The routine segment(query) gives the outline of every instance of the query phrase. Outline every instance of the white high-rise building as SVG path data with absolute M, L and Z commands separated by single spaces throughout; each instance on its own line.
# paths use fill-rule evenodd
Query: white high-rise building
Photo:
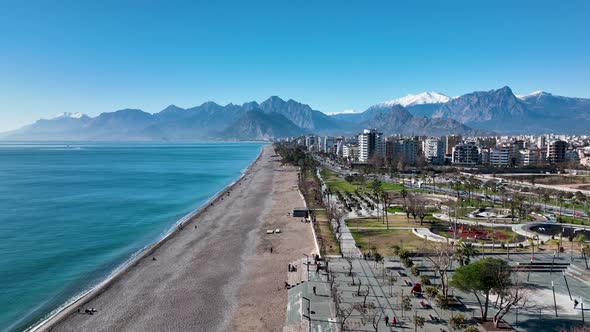
M 445 146 L 444 141 L 438 138 L 426 138 L 422 143 L 422 149 L 426 160 L 431 163 L 436 164 L 441 164 L 444 160 L 445 150 Z
M 376 129 L 365 129 L 362 133 L 358 135 L 359 156 L 358 157 L 359 162 L 366 163 L 370 161 L 374 156 L 383 157 L 384 148 L 383 144 L 382 133 L 378 133 Z
M 336 138 L 335 146 L 336 148 L 336 152 L 335 152 L 338 157 L 342 158 L 343 156 L 344 139 L 345 138 L 340 136 Z

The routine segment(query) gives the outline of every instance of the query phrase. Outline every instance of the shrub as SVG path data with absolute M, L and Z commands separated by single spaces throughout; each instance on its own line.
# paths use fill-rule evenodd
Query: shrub
M 420 272 L 417 266 L 412 266 L 411 269 L 411 273 L 415 276 L 419 276 L 420 274 Z
M 430 279 L 430 277 L 426 275 L 421 275 L 420 280 L 421 278 L 421 282 L 423 286 L 427 286 L 431 284 Z
M 480 330 L 475 326 L 469 326 L 463 331 L 466 332 L 480 332 Z
M 406 268 L 410 268 L 414 266 L 414 264 L 412 260 L 408 258 L 403 261 L 403 263 Z
M 428 297 L 433 298 L 437 296 L 438 294 L 438 288 L 434 286 L 428 286 L 426 287 L 425 288 L 425 292 Z
M 398 254 L 401 260 L 404 260 L 409 259 L 410 255 L 410 252 L 406 249 L 400 249 L 399 253 Z
M 416 328 L 420 328 L 424 327 L 426 320 L 424 317 L 417 315 L 415 315 L 412 319 Z
M 442 309 L 448 309 L 449 307 L 448 298 L 443 294 L 440 293 L 436 295 L 436 300 L 435 298 L 436 305 Z
M 465 317 L 463 314 L 459 313 L 458 314 L 452 315 L 451 316 L 449 319 L 449 323 L 450 327 L 454 330 L 461 329 L 465 327 Z

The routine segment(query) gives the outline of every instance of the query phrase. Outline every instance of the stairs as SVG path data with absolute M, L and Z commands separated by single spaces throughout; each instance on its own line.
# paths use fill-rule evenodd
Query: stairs
M 555 262 L 553 265 L 551 261 L 536 261 L 538 262 L 533 261 L 532 263 L 530 262 L 523 263 L 519 262 L 514 266 L 512 267 L 513 271 L 518 272 L 544 272 L 548 273 L 555 272 L 562 272 L 568 269 L 572 265 L 568 262 Z

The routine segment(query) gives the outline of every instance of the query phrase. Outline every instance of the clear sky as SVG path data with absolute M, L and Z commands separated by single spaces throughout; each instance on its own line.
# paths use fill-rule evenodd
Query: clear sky
M 263 100 L 272 95 L 295 99 L 327 113 L 351 109 L 361 111 L 375 103 L 425 91 L 435 91 L 454 96 L 477 90 L 489 90 L 507 85 L 520 94 L 541 90 L 567 96 L 590 97 L 590 1 L 517 1 L 513 0 L 421 1 L 337 1 L 319 0 L 223 1 L 122 0 L 82 1 L 40 0 L 36 1 L 0 0 L 0 132 L 63 112 L 81 112 L 92 115 L 124 108 L 138 108 L 154 113 L 171 104 L 189 108 L 211 99 L 221 104 Z

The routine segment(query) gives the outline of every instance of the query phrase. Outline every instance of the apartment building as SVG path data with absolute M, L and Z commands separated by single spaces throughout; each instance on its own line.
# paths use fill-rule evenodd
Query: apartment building
M 366 163 L 370 161 L 374 156 L 382 157 L 384 154 L 384 145 L 383 141 L 382 134 L 375 129 L 365 129 L 362 133 L 358 135 L 358 142 L 359 152 L 358 161 L 362 163 Z
M 479 156 L 480 152 L 478 147 L 476 146 L 474 142 L 467 142 L 461 143 L 453 147 L 452 152 L 452 163 L 458 165 L 471 166 L 479 164 Z

